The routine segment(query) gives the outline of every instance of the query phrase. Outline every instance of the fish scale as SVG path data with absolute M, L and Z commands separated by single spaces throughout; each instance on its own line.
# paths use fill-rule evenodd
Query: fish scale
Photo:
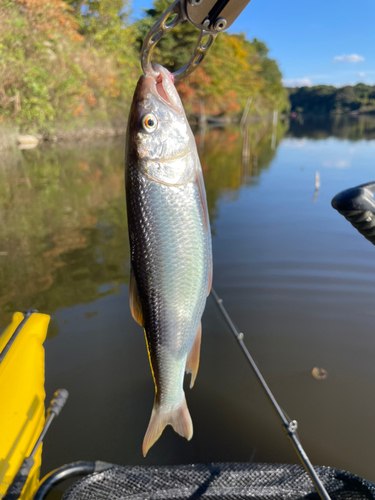
M 146 75 L 138 83 L 129 117 L 126 159 L 126 189 L 131 256 L 132 275 L 130 289 L 130 300 L 133 317 L 144 327 L 155 387 L 155 399 L 150 421 L 143 443 L 144 455 L 159 437 L 166 425 L 170 424 L 180 434 L 190 440 L 193 431 L 191 418 L 186 403 L 183 387 L 185 370 L 192 372 L 192 384 L 198 371 L 200 343 L 200 324 L 208 293 L 212 270 L 211 239 L 202 173 L 193 137 L 176 90 L 169 80 L 169 72 L 160 67 L 161 83 Z M 149 116 L 151 131 L 144 127 Z

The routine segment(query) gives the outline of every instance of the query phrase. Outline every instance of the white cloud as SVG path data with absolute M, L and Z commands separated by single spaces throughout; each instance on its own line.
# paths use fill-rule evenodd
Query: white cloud
M 357 54 L 352 54 L 348 55 L 344 54 L 343 55 L 337 56 L 336 55 L 333 59 L 334 62 L 338 62 L 353 63 L 363 62 L 365 59 L 364 57 Z
M 344 169 L 349 168 L 351 164 L 351 162 L 347 160 L 343 160 L 331 161 L 324 160 L 323 162 L 322 160 L 322 166 L 327 168 L 331 168 Z
M 313 85 L 311 80 L 309 78 L 305 77 L 306 78 L 287 79 L 283 79 L 283 85 L 287 87 L 302 87 L 306 86 L 308 87 Z
M 307 139 L 305 138 L 285 138 L 282 143 L 283 145 L 284 146 L 289 147 L 294 149 L 298 149 L 305 148 L 308 144 Z
M 366 75 L 366 73 L 364 72 L 360 72 L 357 74 L 361 77 L 365 77 Z

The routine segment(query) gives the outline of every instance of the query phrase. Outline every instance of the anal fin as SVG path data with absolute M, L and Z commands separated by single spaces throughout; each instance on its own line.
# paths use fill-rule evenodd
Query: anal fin
M 201 339 L 201 335 L 202 327 L 200 322 L 194 342 L 186 361 L 186 367 L 185 369 L 186 373 L 191 373 L 191 378 L 190 387 L 191 389 L 194 385 L 198 370 L 199 366 L 200 355 Z
M 134 319 L 142 326 L 144 326 L 144 321 L 141 302 L 139 296 L 138 290 L 134 274 L 131 268 L 130 277 L 129 292 L 131 313 Z
M 143 441 L 142 450 L 143 456 L 146 456 L 149 450 L 159 438 L 167 425 L 171 425 L 177 433 L 188 440 L 192 439 L 193 431 L 193 426 L 189 411 L 187 407 L 185 396 L 180 406 L 169 411 L 162 411 L 162 407 L 154 405 L 149 424 Z
M 207 297 L 210 293 L 212 288 L 213 276 L 213 266 L 212 257 L 210 258 L 209 267 L 209 279 L 208 284 Z

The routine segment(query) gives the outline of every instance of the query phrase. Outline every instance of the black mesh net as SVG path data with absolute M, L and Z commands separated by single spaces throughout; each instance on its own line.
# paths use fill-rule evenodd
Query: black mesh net
M 208 499 L 212 500 L 271 499 L 286 499 L 290 500 L 305 499 L 314 500 L 319 498 L 303 466 L 253 463 L 222 463 L 220 464 L 206 464 L 156 467 L 136 466 L 121 467 L 114 466 L 104 471 L 93 474 L 77 482 L 65 494 L 62 500 L 123 500 L 127 499 L 138 500 L 185 500 Z M 325 467 L 315 467 L 317 474 L 333 500 L 375 499 L 375 485 L 357 476 L 341 470 Z

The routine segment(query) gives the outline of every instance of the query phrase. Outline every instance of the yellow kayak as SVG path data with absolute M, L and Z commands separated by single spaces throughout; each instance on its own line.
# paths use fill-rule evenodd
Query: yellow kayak
M 12 322 L 0 336 L 0 500 L 2 499 L 25 458 L 29 456 L 43 428 L 45 417 L 45 392 L 44 388 L 45 372 L 45 361 L 43 343 L 46 337 L 50 316 L 34 312 L 28 312 L 24 314 L 18 312 L 13 315 Z M 33 497 L 38 487 L 41 461 L 42 446 L 40 445 L 34 457 L 34 464 L 19 499 L 27 500 Z

